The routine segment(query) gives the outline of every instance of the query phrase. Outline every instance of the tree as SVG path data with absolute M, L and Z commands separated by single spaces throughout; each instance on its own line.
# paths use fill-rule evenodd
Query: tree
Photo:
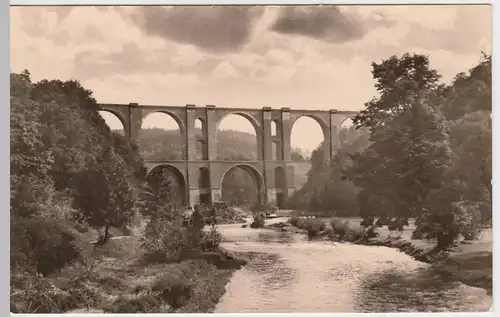
M 321 202 L 319 194 L 317 190 L 316 189 L 313 193 L 312 197 L 310 199 L 309 204 L 310 210 L 314 212 L 318 212 L 321 208 Z
M 300 162 L 307 161 L 307 160 L 304 153 L 303 152 L 300 148 L 294 148 L 291 153 L 291 160 L 295 162 Z
M 442 116 L 433 108 L 420 102 L 414 104 L 395 118 L 376 130 L 371 136 L 372 144 L 368 150 L 354 157 L 355 163 L 353 167 L 349 172 L 354 183 L 366 190 L 365 196 L 378 196 L 379 216 L 408 218 L 418 216 L 422 209 L 424 201 L 431 191 L 442 186 L 441 180 L 448 166 L 451 154 L 447 134 Z M 362 203 L 371 203 L 371 197 L 360 197 Z
M 451 85 L 443 88 L 440 92 L 441 96 L 441 110 L 448 120 L 458 120 L 464 115 L 478 111 L 486 111 L 491 112 L 492 90 L 491 55 L 483 54 L 482 58 L 478 65 L 469 70 L 468 74 L 462 72 L 457 75 Z
M 437 71 L 429 68 L 429 60 L 427 56 L 416 54 L 411 55 L 407 53 L 400 57 L 393 56 L 381 62 L 380 64 L 372 63 L 372 71 L 373 77 L 376 81 L 375 86 L 381 97 L 375 98 L 365 104 L 365 109 L 352 119 L 354 124 L 357 128 L 365 127 L 371 129 L 384 124 L 387 121 L 397 116 L 413 104 L 415 97 L 423 92 L 427 92 L 435 88 L 440 77 Z
M 75 203 L 79 210 L 78 214 L 76 215 L 78 220 L 87 222 L 92 227 L 98 229 L 104 229 L 103 236 L 105 242 L 109 237 L 109 228 L 114 227 L 118 228 L 130 224 L 135 211 L 134 207 L 136 200 L 137 191 L 132 185 L 130 180 L 131 175 L 126 173 L 125 164 L 114 151 L 112 148 L 108 148 L 100 159 L 95 161 L 93 165 L 85 172 L 80 172 L 77 176 L 76 186 Z

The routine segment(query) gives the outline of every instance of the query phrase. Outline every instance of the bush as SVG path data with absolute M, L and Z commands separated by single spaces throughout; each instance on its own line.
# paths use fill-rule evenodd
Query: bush
M 338 239 L 341 241 L 348 241 L 352 242 L 357 240 L 363 237 L 364 233 L 362 227 L 356 225 L 350 221 L 347 220 L 343 221 L 339 219 L 330 219 L 330 224 L 333 229 L 335 234 L 338 235 Z
M 142 240 L 142 246 L 145 251 L 144 256 L 144 260 L 151 263 L 163 263 L 180 261 L 183 254 L 187 252 L 199 250 L 201 241 L 202 231 L 201 218 L 195 210 L 189 222 L 185 223 L 183 215 L 175 209 L 170 207 L 166 207 L 161 210 L 155 215 L 154 214 L 146 227 L 144 237 Z M 196 224 L 194 222 L 201 222 Z
M 176 276 L 173 278 L 171 274 L 164 274 L 155 281 L 151 287 L 151 290 L 156 293 L 160 294 L 161 298 L 166 302 L 173 308 L 178 308 L 183 306 L 186 302 L 192 295 L 193 287 L 189 282 L 186 276 Z
M 223 238 L 219 231 L 218 232 L 217 227 L 215 223 L 210 224 L 210 231 L 208 232 L 203 232 L 202 242 L 201 243 L 201 247 L 203 251 L 212 251 L 216 250 L 219 246 Z
M 379 217 L 375 223 L 376 226 L 381 227 L 388 225 L 389 225 L 389 219 L 386 217 L 382 216 L 380 217 Z
M 292 226 L 298 227 L 299 222 L 300 218 L 295 216 L 293 217 L 289 220 L 289 221 Z
M 103 311 L 110 313 L 162 313 L 162 301 L 160 297 L 157 293 L 150 291 L 143 291 L 132 295 L 128 294 L 124 294 L 119 296 L 110 303 L 103 305 Z
M 11 219 L 11 270 L 26 270 L 39 273 L 46 275 L 53 273 L 61 269 L 69 263 L 76 261 L 85 261 L 84 250 L 85 241 L 81 241 L 81 234 L 76 230 L 71 222 L 59 217 L 39 213 L 39 214 L 26 218 L 19 218 L 14 215 Z
M 265 223 L 265 219 L 263 215 L 260 213 L 256 213 L 253 217 L 253 221 L 250 225 L 251 228 L 264 228 Z
M 417 237 L 419 236 L 427 239 L 436 238 L 437 240 L 436 251 L 446 250 L 454 244 L 460 235 L 471 239 L 477 237 L 480 215 L 480 211 L 477 203 L 465 201 L 461 201 L 448 204 L 444 203 L 440 205 L 438 204 L 434 205 L 432 209 L 426 210 L 424 214 L 419 218 L 418 224 L 413 236 Z
M 404 230 L 404 226 L 409 226 L 408 219 L 404 218 L 393 218 L 395 219 L 390 219 L 388 222 L 388 230 L 391 231 L 397 230 L 398 231 L 402 231 Z
M 88 271 L 77 266 L 75 275 L 71 277 L 60 277 L 57 279 L 46 278 L 39 274 L 24 274 L 23 276 L 15 275 L 12 282 L 11 295 L 11 300 L 18 312 L 27 313 L 63 313 L 73 309 L 82 308 L 95 305 L 101 300 L 101 294 L 91 283 L 94 278 Z
M 380 233 L 376 232 L 376 228 L 375 226 L 371 226 L 365 231 L 364 236 L 365 239 L 370 239 L 375 238 L 379 236 L 379 234 Z
M 370 227 L 374 225 L 374 221 L 375 221 L 374 217 L 366 217 L 365 219 L 364 217 L 360 224 L 361 226 L 366 227 Z

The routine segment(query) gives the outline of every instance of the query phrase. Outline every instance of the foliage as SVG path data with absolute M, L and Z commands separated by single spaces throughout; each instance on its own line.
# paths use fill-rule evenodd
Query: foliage
M 210 225 L 209 230 L 208 232 L 203 232 L 202 241 L 201 243 L 203 252 L 204 251 L 216 251 L 222 241 L 223 238 L 219 231 L 218 231 L 216 223 L 212 222 Z
M 435 199 L 423 215 L 420 217 L 417 232 L 422 232 L 429 238 L 437 238 L 436 250 L 445 250 L 450 247 L 453 243 L 461 234 L 466 236 L 475 235 L 479 221 L 480 215 L 477 204 L 463 201 L 453 202 L 450 204 L 435 200 L 442 200 L 442 198 L 435 197 Z
M 86 172 L 81 172 L 76 175 L 76 187 L 78 194 L 75 198 L 75 205 L 80 211 L 76 216 L 77 220 L 88 223 L 92 227 L 98 229 L 104 228 L 104 239 L 107 239 L 110 227 L 118 228 L 130 224 L 134 216 L 135 211 L 134 207 L 136 200 L 137 189 L 130 182 L 131 175 L 126 175 L 126 170 L 125 165 L 111 148 L 104 152 L 102 157 L 89 167 Z
M 289 202 L 290 208 L 301 208 L 305 209 L 310 208 L 327 212 L 329 215 L 348 216 L 355 216 L 359 214 L 359 206 L 356 196 L 360 189 L 355 186 L 353 182 L 345 178 L 343 170 L 352 164 L 351 154 L 361 151 L 369 145 L 368 135 L 364 129 L 351 128 L 342 128 L 340 132 L 342 142 L 340 148 L 329 164 L 325 164 L 322 152 L 321 145 L 313 152 L 311 169 L 308 173 L 308 179 L 304 186 L 300 189 L 290 198 Z M 309 204 L 314 200 L 315 207 L 314 208 Z
M 360 204 L 367 204 L 363 211 L 376 212 L 376 216 L 395 217 L 417 217 L 426 198 L 431 191 L 442 186 L 442 178 L 449 164 L 451 154 L 443 120 L 436 111 L 422 103 L 414 103 L 411 107 L 392 120 L 372 133 L 371 137 L 372 143 L 367 150 L 354 156 L 354 165 L 346 171 L 356 186 L 362 187 L 365 192 L 360 198 Z M 378 203 L 374 203 L 374 191 L 377 195 Z M 363 217 L 370 214 L 363 213 Z
M 321 147 L 312 154 L 312 165 L 306 185 L 290 199 L 291 206 L 297 208 L 312 208 L 307 204 L 314 199 L 314 204 L 339 216 L 363 216 L 362 226 L 368 228 L 375 226 L 387 226 L 394 230 L 402 230 L 411 216 L 417 218 L 415 236 L 437 238 L 439 248 L 446 248 L 461 235 L 466 239 L 477 237 L 480 227 L 491 224 L 492 123 L 491 118 L 491 56 L 484 54 L 480 62 L 467 73 L 459 73 L 450 85 L 439 84 L 440 74 L 431 68 L 428 57 L 417 54 L 405 54 L 399 57 L 393 56 L 378 63 L 372 63 L 372 73 L 379 96 L 366 103 L 365 108 L 353 120 L 354 128 L 341 130 L 342 137 L 346 140 L 328 166 L 322 160 Z M 315 197 L 319 197 L 319 205 Z
M 44 80 L 32 84 L 29 72 L 25 71 L 21 74 L 11 74 L 11 163 L 10 168 L 11 202 L 11 299 L 20 305 L 19 310 L 26 312 L 62 312 L 81 306 L 84 302 L 91 305 L 97 296 L 91 287 L 76 277 L 71 278 L 66 285 L 55 285 L 49 278 L 71 263 L 86 265 L 92 253 L 91 234 L 86 235 L 81 233 L 85 227 L 105 228 L 106 233 L 109 226 L 119 226 L 129 222 L 134 213 L 136 185 L 142 181 L 143 168 L 142 160 L 132 144 L 126 139 L 111 132 L 97 111 L 97 104 L 90 91 L 84 88 L 76 81 Z
M 373 64 L 373 74 L 381 97 L 372 100 L 354 121 L 357 127 L 369 127 L 371 144 L 366 150 L 351 156 L 353 163 L 346 171 L 346 175 L 361 189 L 358 195 L 361 214 L 369 225 L 374 217 L 379 217 L 376 225 L 389 225 L 390 229 L 402 229 L 409 217 L 416 217 L 417 228 L 414 233 L 415 237 L 437 238 L 437 250 L 447 249 L 460 235 L 470 240 L 478 235 L 478 225 L 491 223 L 491 122 L 491 56 L 484 55 L 479 64 L 471 69 L 468 74 L 459 73 L 451 85 L 438 85 L 439 74 L 429 68 L 427 57 L 406 54 L 399 58 L 392 57 L 379 64 Z
M 201 231 L 201 224 L 196 225 L 191 222 L 185 223 L 184 217 L 179 210 L 167 205 L 166 207 L 158 209 L 156 213 L 152 215 L 150 220 L 146 227 L 142 245 L 145 251 L 144 258 L 147 262 L 156 263 L 176 262 L 180 260 L 185 253 L 193 250 L 197 251 L 200 247 Z
M 265 222 L 265 218 L 262 212 L 256 212 L 253 217 L 253 221 L 250 225 L 251 228 L 264 228 Z
M 398 116 L 412 105 L 417 96 L 428 91 L 437 86 L 437 83 L 441 76 L 434 70 L 430 68 L 429 58 L 423 55 L 406 53 L 400 57 L 394 56 L 384 60 L 380 64 L 372 63 L 372 72 L 375 83 L 375 87 L 380 96 L 371 100 L 365 104 L 365 108 L 357 116 L 353 118 L 353 122 L 356 127 L 364 127 L 373 129 L 384 124 L 393 118 Z

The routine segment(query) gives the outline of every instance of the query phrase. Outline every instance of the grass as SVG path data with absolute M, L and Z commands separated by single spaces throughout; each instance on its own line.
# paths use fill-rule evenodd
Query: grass
M 16 290 L 11 291 L 11 302 L 17 311 L 27 312 L 64 313 L 68 312 L 77 313 L 101 312 L 116 313 L 163 313 L 172 312 L 195 313 L 207 313 L 213 311 L 225 291 L 225 287 L 236 268 L 220 269 L 209 261 L 199 258 L 184 260 L 178 263 L 156 264 L 142 264 L 140 260 L 143 252 L 140 247 L 140 237 L 128 236 L 113 239 L 103 246 L 96 247 L 91 262 L 87 265 L 69 265 L 59 273 L 46 277 L 40 277 L 26 287 L 18 286 Z

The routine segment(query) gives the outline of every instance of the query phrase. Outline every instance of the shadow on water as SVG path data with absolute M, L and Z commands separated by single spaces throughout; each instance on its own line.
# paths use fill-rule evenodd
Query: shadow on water
M 289 282 L 295 279 L 295 270 L 288 267 L 286 261 L 276 254 L 256 253 L 252 253 L 251 258 L 251 262 L 245 267 L 249 272 L 250 274 L 254 274 L 262 279 L 262 283 L 265 287 L 264 291 L 268 291 L 277 290 L 282 288 L 289 284 Z
M 489 308 L 489 304 L 486 300 L 484 303 L 484 310 L 480 309 L 477 304 L 482 301 L 486 294 L 481 292 L 472 292 L 469 287 L 445 277 L 432 267 L 427 267 L 404 272 L 395 270 L 379 272 L 366 277 L 361 284 L 356 299 L 358 311 L 367 312 L 450 312 L 473 311 L 487 311 Z

